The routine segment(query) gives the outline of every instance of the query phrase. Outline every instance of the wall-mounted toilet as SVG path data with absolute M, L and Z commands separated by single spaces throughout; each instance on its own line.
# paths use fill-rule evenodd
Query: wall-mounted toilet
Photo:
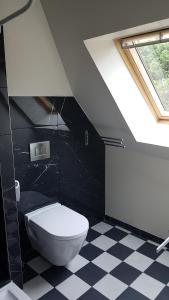
M 89 227 L 89 222 L 85 217 L 78 213 L 74 211 L 59 203 L 55 203 L 36 210 L 25 215 L 25 219 L 27 231 L 30 240 L 33 248 L 49 261 L 53 264 L 59 266 L 64 266 L 76 256 L 79 252 L 86 238 Z

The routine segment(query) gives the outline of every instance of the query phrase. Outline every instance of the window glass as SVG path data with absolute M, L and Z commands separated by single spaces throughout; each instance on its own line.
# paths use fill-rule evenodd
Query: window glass
M 150 45 L 139 47 L 136 48 L 137 53 L 139 56 L 145 68 L 152 83 L 161 103 L 165 111 L 169 112 L 169 42 L 165 42 L 167 43 L 161 43 Z

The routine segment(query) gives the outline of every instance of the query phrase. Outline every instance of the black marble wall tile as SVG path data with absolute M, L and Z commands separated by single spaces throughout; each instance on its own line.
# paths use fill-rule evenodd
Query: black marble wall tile
M 22 265 L 21 264 L 20 242 L 19 235 L 19 227 L 17 210 L 15 192 L 14 176 L 13 159 L 12 150 L 11 135 L 0 136 L 0 160 L 1 164 L 2 184 L 2 192 L 4 204 L 4 208 L 6 228 L 7 243 L 8 249 L 9 262 L 10 276 L 12 272 L 21 272 Z
M 7 93 L 7 89 L 5 88 L 0 88 L 0 121 L 0 135 L 4 135 L 8 134 L 9 135 L 11 134 L 10 125 L 9 108 L 9 102 Z
M 4 39 L 3 41 L 3 29 L 0 35 L 0 121 L 0 154 L 1 176 L 2 198 L 1 196 L 2 200 L 0 205 L 4 212 L 1 211 L 0 222 L 0 233 L 1 231 L 0 242 L 1 246 L 0 261 L 3 260 L 6 270 L 0 265 L 0 285 L 8 276 L 8 279 L 11 279 L 21 285 L 22 285 L 22 268 L 20 246 L 18 217 L 17 210 L 15 194 L 14 173 L 14 166 L 12 146 L 11 130 L 10 126 L 9 105 L 9 101 L 7 91 L 7 84 L 5 66 Z M 3 214 L 5 218 L 5 224 L 3 224 Z M 4 234 L 6 238 L 6 244 L 3 239 Z M 8 260 L 5 258 L 8 257 Z
M 61 146 L 58 150 L 58 154 L 60 159 L 60 191 L 62 198 L 63 203 L 89 216 L 90 214 L 95 215 L 102 216 L 104 213 L 105 198 L 104 191 L 105 193 L 104 186 L 104 145 L 102 150 L 101 155 L 96 158 L 95 155 L 96 154 L 95 149 L 85 149 L 83 144 L 80 142 L 78 143 L 74 138 L 70 132 L 64 133 L 64 135 L 61 130 L 60 134 L 61 142 Z
M 1 168 L 1 164 L 0 166 L 0 246 L 1 244 L 0 251 L 0 286 L 9 279 L 10 275 L 9 274 L 8 255 L 7 250 L 7 243 L 5 225 L 4 206 L 4 202 L 2 192 L 2 181 Z
M 21 128 L 19 129 L 28 128 L 42 126 L 57 126 L 58 124 L 58 117 L 56 101 L 51 97 L 10 97 L 10 104 L 12 125 L 12 129 L 16 129 Z
M 73 97 L 10 97 L 10 107 L 12 124 L 14 156 L 15 164 L 15 174 L 21 185 L 21 200 L 18 206 L 19 214 L 22 256 L 25 261 L 30 254 L 29 250 L 30 246 L 24 225 L 24 214 L 29 211 L 48 204 L 58 201 L 67 206 L 86 215 L 89 219 L 93 216 L 98 217 L 104 216 L 105 202 L 105 148 L 103 143 L 98 134 L 76 101 Z M 29 144 L 42 141 L 50 141 L 51 151 L 51 155 L 50 159 L 30 162 Z
M 21 191 L 34 191 L 39 192 L 47 196 L 52 197 L 57 196 L 60 190 L 60 182 L 59 157 L 57 153 L 57 144 L 56 146 L 57 136 L 58 132 L 56 130 L 40 127 L 42 128 L 27 128 L 23 129 L 13 130 L 13 145 L 15 161 L 15 175 L 17 180 L 19 180 L 21 187 Z M 48 159 L 32 162 L 30 161 L 29 144 L 37 142 L 46 141 L 46 140 L 50 141 L 50 151 L 51 155 L 50 159 Z

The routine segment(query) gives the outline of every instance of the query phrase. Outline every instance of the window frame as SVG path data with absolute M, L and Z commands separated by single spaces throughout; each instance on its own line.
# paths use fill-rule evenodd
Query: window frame
M 168 123 L 169 125 L 169 115 L 162 115 L 161 111 L 156 103 L 147 83 L 146 84 L 146 79 L 142 72 L 141 71 L 136 61 L 138 59 L 138 55 L 135 49 L 133 48 L 125 49 L 127 48 L 122 48 L 121 43 L 124 38 L 119 38 L 121 39 L 115 39 L 114 42 L 117 49 L 123 60 L 129 71 L 137 86 L 146 102 L 154 117 L 157 122 L 164 123 Z M 147 33 L 146 35 L 150 34 L 152 33 Z M 138 36 L 144 36 L 144 34 Z M 142 61 L 139 58 L 140 62 Z

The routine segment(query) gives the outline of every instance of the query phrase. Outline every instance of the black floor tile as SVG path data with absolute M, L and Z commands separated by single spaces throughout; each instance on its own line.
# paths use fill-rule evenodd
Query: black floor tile
M 149 257 L 150 258 L 155 260 L 161 253 L 158 254 L 156 251 L 157 246 L 154 245 L 148 242 L 147 242 L 144 244 L 138 249 L 136 250 L 139 252 L 142 254 L 143 254 Z
M 135 233 L 137 232 L 132 232 L 132 235 L 141 239 L 145 241 L 147 241 L 147 239 L 145 238 L 146 237 L 141 234 Z
M 119 241 L 127 235 L 127 233 L 117 228 L 112 228 L 112 229 L 105 233 L 105 235 L 109 237 L 110 238 L 114 239 L 115 241 Z
M 168 286 L 164 288 L 161 292 L 156 298 L 156 300 L 168 300 L 169 298 L 169 287 Z
M 37 300 L 67 300 L 67 298 L 63 296 L 60 292 L 55 289 L 52 290 Z
M 71 272 L 65 268 L 64 267 L 60 267 L 52 266 L 51 268 L 41 274 L 41 276 L 53 286 L 54 286 L 54 287 L 62 282 L 72 275 L 72 272 Z
M 80 255 L 89 260 L 90 261 L 94 260 L 96 257 L 103 253 L 104 252 L 95 246 L 91 244 L 88 244 L 82 248 L 80 252 Z
M 133 267 L 123 262 L 124 263 L 122 263 L 114 269 L 109 273 L 121 281 L 129 285 L 141 274 L 141 272 Z
M 97 232 L 91 229 L 89 229 L 88 234 L 86 240 L 89 242 L 93 241 L 95 239 L 100 236 L 100 233 Z
M 106 252 L 122 261 L 120 265 L 113 269 L 110 274 L 119 280 L 128 285 L 128 288 L 115 300 L 147 300 L 149 299 L 129 286 L 137 279 L 141 272 L 123 261 L 135 251 L 118 242 L 129 234 L 119 228 L 114 227 L 104 234 L 106 236 L 116 241 L 117 243 L 106 251 Z M 90 243 L 102 234 L 90 229 L 87 238 L 88 244 L 81 249 L 80 255 L 90 261 L 87 265 L 83 267 L 75 273 L 79 278 L 91 286 L 89 290 L 78 299 L 81 300 L 107 300 L 108 298 L 103 295 L 92 287 L 105 276 L 106 272 L 91 262 L 93 260 L 104 252 L 104 251 Z M 153 262 L 144 273 L 164 284 L 168 284 L 169 280 L 169 268 L 156 261 L 156 259 L 161 253 L 157 255 L 156 252 L 156 246 L 147 241 L 136 251 L 154 260 Z M 63 282 L 72 275 L 72 272 L 63 267 L 53 266 L 41 274 L 42 277 L 54 287 Z M 54 289 L 47 293 L 38 300 L 69 300 L 67 298 L 54 288 Z M 38 274 L 27 265 L 24 267 L 24 283 L 32 279 Z M 167 285 L 154 300 L 169 300 L 169 288 Z M 133 235 L 143 239 L 142 237 L 131 233 Z
M 125 246 L 119 243 L 115 244 L 114 246 L 107 250 L 108 253 L 120 259 L 121 260 L 125 260 L 133 251 L 132 249 Z
M 37 273 L 31 268 L 27 265 L 25 264 L 23 271 L 23 283 L 25 283 L 30 280 L 37 276 Z
M 108 300 L 108 298 L 101 294 L 97 291 L 94 289 L 92 288 L 89 290 L 83 295 L 78 299 L 80 300 Z
M 157 262 L 154 262 L 145 272 L 145 273 L 154 278 L 165 284 L 167 284 L 169 281 L 169 268 Z
M 95 265 L 91 263 L 89 263 L 89 264 L 85 266 L 76 273 L 76 276 L 80 277 L 83 280 L 87 283 L 92 286 L 97 283 L 100 279 L 104 277 L 107 273 L 103 270 Z
M 123 294 L 122 294 L 116 299 L 119 300 L 148 300 L 150 299 L 146 297 L 133 289 L 129 287 L 129 288 L 124 291 Z

